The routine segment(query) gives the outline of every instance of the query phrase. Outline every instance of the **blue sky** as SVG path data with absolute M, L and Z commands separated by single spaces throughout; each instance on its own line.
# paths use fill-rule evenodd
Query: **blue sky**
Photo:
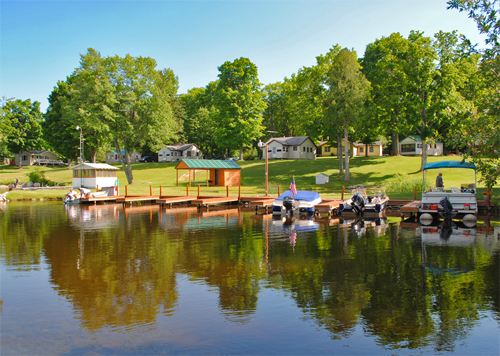
M 0 1 L 0 96 L 39 100 L 44 113 L 48 105 L 47 98 L 59 80 L 63 80 L 78 67 L 80 56 L 90 47 L 100 51 L 103 56 L 119 55 L 148 56 L 156 60 L 159 68 L 171 68 L 179 79 L 179 93 L 185 93 L 191 88 L 202 87 L 217 79 L 217 66 L 240 57 L 248 57 L 258 68 L 260 81 L 264 84 L 274 83 L 297 72 L 301 67 L 315 65 L 315 57 L 326 52 L 335 44 L 355 50 L 361 58 L 368 43 L 397 31 L 406 37 L 411 30 L 419 30 L 429 37 L 440 30 L 448 31 L 457 30 L 482 47 L 485 36 L 480 36 L 474 21 L 456 10 L 446 10 L 446 0 L 407 0 L 363 1 L 359 0 L 249 1 L 70 1 L 22 1 Z

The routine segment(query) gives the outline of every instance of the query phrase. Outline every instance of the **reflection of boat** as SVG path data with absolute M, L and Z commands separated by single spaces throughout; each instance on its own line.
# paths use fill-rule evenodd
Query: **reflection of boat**
M 300 218 L 296 217 L 287 217 L 273 216 L 273 226 L 281 227 L 283 230 L 288 231 L 304 232 L 311 231 L 317 231 L 318 227 L 319 227 L 319 223 L 315 221 L 312 217 L 304 217 Z
M 449 220 L 454 219 L 458 219 L 468 223 L 474 225 L 477 219 L 476 216 L 478 212 L 476 194 L 476 183 L 472 184 L 465 184 L 460 188 L 450 187 L 449 192 L 443 188 L 432 188 L 428 191 L 422 192 L 422 203 L 419 209 L 420 222 L 435 220 L 440 218 Z M 424 187 L 425 185 L 426 172 L 431 169 L 455 168 L 472 169 L 475 171 L 475 165 L 467 162 L 463 163 L 459 161 L 441 161 L 426 164 L 423 169 L 424 175 Z
M 292 214 L 297 213 L 313 215 L 315 210 L 315 206 L 321 202 L 321 198 L 317 192 L 313 191 L 297 191 L 297 195 L 293 195 L 291 191 L 287 190 L 277 198 L 273 201 L 272 208 L 273 214 Z
M 459 222 L 448 224 L 443 222 L 436 226 L 420 226 L 419 228 L 421 233 L 422 241 L 425 245 L 430 245 L 439 246 L 443 245 L 452 246 L 469 246 L 474 244 L 477 231 L 477 229 L 465 226 Z
M 365 234 L 368 228 L 373 229 L 376 233 L 379 236 L 385 233 L 386 228 L 389 226 L 387 219 L 384 215 L 379 217 L 369 218 L 358 218 L 351 220 L 344 220 L 340 226 L 344 228 L 351 228 L 356 235 L 361 236 Z
M 365 188 L 359 187 L 352 190 L 351 198 L 340 204 L 339 209 L 339 215 L 351 213 L 354 213 L 358 216 L 368 213 L 372 213 L 379 214 L 384 212 L 390 199 L 385 195 L 385 189 L 381 188 L 375 188 L 372 195 L 367 195 Z

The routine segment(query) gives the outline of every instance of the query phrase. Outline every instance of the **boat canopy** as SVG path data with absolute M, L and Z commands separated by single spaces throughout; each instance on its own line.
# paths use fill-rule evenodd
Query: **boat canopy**
M 425 171 L 431 169 L 452 168 L 460 168 L 471 169 L 475 169 L 475 165 L 473 163 L 467 162 L 462 163 L 461 161 L 438 161 L 440 162 L 435 162 L 427 163 L 424 167 L 423 171 Z
M 294 196 L 290 190 L 287 190 L 279 196 L 276 200 L 283 200 L 283 199 L 288 196 L 292 196 L 295 200 L 312 201 L 311 202 L 321 197 L 320 196 L 316 191 L 304 191 L 298 190 L 296 195 Z

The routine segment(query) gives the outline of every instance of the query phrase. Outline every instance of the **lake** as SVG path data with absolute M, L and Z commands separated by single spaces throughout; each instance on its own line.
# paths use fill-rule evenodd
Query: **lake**
M 276 219 L 237 207 L 203 210 L 187 206 L 171 209 L 150 205 L 124 208 L 120 205 L 65 206 L 60 202 L 12 202 L 0 205 L 1 349 L 3 355 L 116 354 L 141 355 L 176 354 L 274 355 L 332 354 L 339 355 L 432 355 L 436 354 L 471 355 L 498 355 L 500 342 L 500 227 L 495 223 L 471 228 L 459 225 L 448 228 L 403 223 L 397 218 L 383 218 L 354 221 L 295 219 Z

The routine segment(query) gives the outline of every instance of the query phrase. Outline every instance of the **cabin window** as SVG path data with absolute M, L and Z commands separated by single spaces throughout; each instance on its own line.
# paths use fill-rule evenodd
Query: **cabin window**
M 418 143 L 417 146 L 417 148 L 421 149 L 422 148 L 422 144 L 420 143 Z
M 281 149 L 277 149 L 277 152 L 282 152 L 282 150 Z
M 272 153 L 276 153 L 277 148 L 276 147 L 272 147 Z
M 196 152 L 196 156 L 199 156 L 199 152 Z
M 360 147 L 359 149 L 360 153 L 363 153 L 364 151 L 364 147 Z
M 331 152 L 331 147 L 325 147 L 325 152 Z
M 285 152 L 289 152 L 289 148 L 287 146 L 285 149 Z
M 167 153 L 166 156 L 170 156 L 170 153 Z
M 405 144 L 401 145 L 401 151 L 404 152 L 415 152 L 415 144 Z
M 293 151 L 297 151 L 298 150 L 297 146 L 293 146 Z
M 186 153 L 187 157 L 191 157 L 192 156 L 192 152 L 191 151 L 187 151 Z
M 369 147 L 369 152 L 373 153 L 374 152 L 374 148 L 373 147 Z
M 434 148 L 436 149 L 437 148 L 437 144 L 434 144 Z

